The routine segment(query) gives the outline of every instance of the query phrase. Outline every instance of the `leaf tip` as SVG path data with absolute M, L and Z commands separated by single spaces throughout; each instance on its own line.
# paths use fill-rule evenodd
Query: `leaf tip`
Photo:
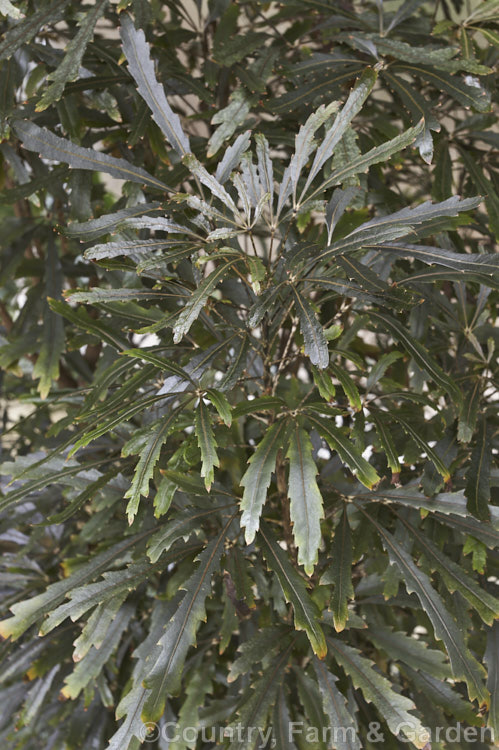
M 326 658 L 328 652 L 327 645 L 324 638 L 324 640 L 319 643 L 318 642 L 315 646 L 314 651 L 318 659 L 323 660 Z
M 253 543 L 256 534 L 256 530 L 251 528 L 247 527 L 245 533 L 245 541 L 248 546 Z
M 13 632 L 12 623 L 9 627 L 9 624 L 13 618 L 7 618 L 6 620 L 0 621 L 0 638 L 5 640 L 12 636 L 14 631 Z

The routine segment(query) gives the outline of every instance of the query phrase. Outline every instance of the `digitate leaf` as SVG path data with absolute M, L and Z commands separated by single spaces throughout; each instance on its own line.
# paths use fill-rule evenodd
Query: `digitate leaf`
M 219 461 L 216 449 L 217 445 L 212 427 L 210 412 L 201 398 L 196 411 L 195 422 L 195 432 L 197 437 L 202 459 L 201 476 L 204 477 L 206 488 L 209 492 L 214 479 L 214 468 L 219 465 Z
M 377 311 L 371 311 L 370 315 L 380 323 L 381 327 L 387 330 L 401 343 L 414 360 L 428 375 L 436 383 L 441 387 L 459 404 L 462 400 L 461 393 L 454 380 L 442 370 L 442 369 L 423 345 L 408 333 L 408 331 L 394 318 L 385 313 Z
M 227 530 L 232 521 L 232 517 L 218 535 L 208 545 L 199 556 L 199 563 L 194 573 L 185 584 L 185 593 L 175 613 L 167 625 L 158 643 L 161 650 L 159 655 L 150 669 L 144 681 L 144 686 L 150 689 L 151 693 L 147 696 L 142 713 L 143 721 L 157 721 L 163 713 L 168 694 L 177 694 L 180 689 L 183 665 L 189 648 L 195 641 L 197 630 L 201 622 L 205 617 L 205 602 L 211 591 L 212 579 L 219 563 Z
M 219 282 L 228 272 L 237 260 L 232 259 L 223 263 L 204 279 L 193 294 L 189 299 L 176 321 L 174 328 L 174 343 L 178 343 L 189 330 L 194 322 L 198 317 L 208 298 L 216 288 Z
M 99 0 L 85 15 L 79 25 L 79 30 L 66 47 L 65 56 L 62 62 L 53 73 L 49 74 L 48 79 L 52 81 L 50 85 L 44 92 L 37 105 L 36 110 L 41 111 L 45 110 L 52 104 L 60 99 L 67 83 L 76 79 L 87 46 L 93 35 L 95 26 L 99 19 L 103 15 L 109 0 Z
M 315 654 L 320 658 L 324 658 L 327 648 L 323 632 L 318 620 L 320 613 L 318 608 L 307 592 L 303 580 L 291 564 L 288 557 L 278 544 L 266 525 L 262 523 L 260 529 L 260 536 L 267 564 L 276 574 L 285 597 L 293 606 L 295 627 L 306 632 Z
M 490 516 L 489 508 L 488 504 L 490 500 L 490 475 L 492 459 L 492 448 L 490 436 L 490 432 L 487 428 L 487 422 L 484 416 L 479 421 L 476 445 L 473 450 L 470 463 L 467 474 L 466 490 L 467 508 L 474 516 L 480 520 L 485 521 L 489 520 Z
M 362 408 L 362 404 L 357 387 L 353 379 L 346 370 L 343 369 L 338 365 L 331 363 L 329 367 L 335 377 L 339 381 L 351 407 L 356 411 L 360 411 Z
M 24 44 L 29 43 L 39 30 L 39 29 L 48 24 L 54 24 L 60 21 L 64 16 L 65 7 L 69 4 L 69 0 L 58 0 L 49 5 L 46 5 L 33 12 L 30 13 L 6 32 L 2 42 L 0 44 L 0 60 L 8 58 L 12 56 L 16 50 Z
M 333 154 L 335 146 L 337 145 L 354 116 L 358 113 L 372 89 L 377 79 L 377 72 L 371 68 L 366 68 L 361 76 L 356 83 L 343 107 L 337 115 L 331 128 L 327 133 L 323 141 L 318 148 L 304 187 L 302 195 L 305 194 L 306 190 L 328 158 Z
M 182 130 L 179 117 L 173 111 L 167 101 L 163 88 L 156 78 L 153 61 L 150 55 L 150 49 L 145 39 L 144 33 L 141 29 L 137 30 L 128 15 L 123 14 L 121 25 L 121 35 L 123 43 L 123 50 L 128 62 L 130 71 L 137 84 L 139 93 L 148 105 L 155 120 L 173 148 L 181 155 L 190 152 L 189 140 Z
M 380 481 L 378 474 L 370 464 L 363 458 L 361 454 L 352 442 L 337 428 L 331 425 L 329 421 L 309 413 L 307 415 L 308 421 L 313 425 L 327 442 L 333 450 L 337 451 L 340 458 L 351 470 L 361 483 L 370 488 L 371 488 Z
M 327 341 L 324 335 L 323 329 L 316 315 L 309 302 L 292 286 L 292 290 L 295 302 L 295 309 L 300 322 L 300 328 L 303 335 L 305 347 L 305 354 L 310 357 L 310 361 L 320 369 L 325 369 L 329 364 L 329 354 Z
M 488 693 L 483 683 L 484 670 L 466 646 L 462 633 L 455 621 L 446 609 L 440 596 L 431 585 L 430 580 L 426 574 L 421 571 L 389 532 L 369 516 L 370 522 L 375 526 L 389 555 L 392 564 L 396 564 L 403 576 L 406 588 L 409 593 L 415 593 L 433 625 L 436 637 L 443 641 L 450 659 L 455 679 L 466 681 L 470 700 L 477 698 L 481 704 L 488 703 Z
M 326 668 L 324 664 L 315 658 L 314 667 L 322 699 L 323 709 L 330 722 L 330 726 L 333 730 L 332 747 L 338 750 L 360 750 L 361 747 L 356 723 L 348 708 L 346 699 L 341 693 L 336 685 L 338 677 Z
M 354 597 L 354 592 L 352 582 L 352 545 L 351 532 L 346 507 L 342 513 L 339 524 L 335 528 L 331 553 L 332 561 L 321 578 L 321 585 L 334 584 L 333 594 L 330 606 L 332 610 L 334 625 L 337 632 L 341 632 L 345 627 L 348 617 L 348 601 Z
M 146 442 L 142 447 L 140 451 L 140 458 L 136 466 L 131 486 L 125 494 L 125 498 L 129 498 L 126 510 L 129 524 L 132 524 L 138 510 L 141 496 L 146 497 L 149 495 L 149 484 L 153 475 L 154 469 L 159 459 L 163 445 L 169 434 L 174 428 L 180 410 L 174 409 L 152 429 Z
M 316 477 L 318 470 L 312 456 L 313 448 L 309 437 L 304 429 L 295 424 L 291 430 L 287 455 L 289 462 L 289 476 L 288 491 L 290 502 L 290 515 L 293 526 L 293 534 L 298 550 L 298 563 L 304 566 L 306 574 L 311 576 L 318 558 L 318 551 L 321 541 L 320 520 L 324 517 L 322 496 L 318 487 Z
M 287 436 L 286 424 L 285 420 L 281 419 L 269 428 L 248 461 L 249 465 L 240 482 L 241 486 L 245 488 L 240 506 L 242 511 L 240 524 L 245 528 L 245 538 L 247 544 L 251 544 L 259 527 L 261 512 L 267 496 L 267 491 L 274 470 L 279 449 L 283 447 Z
M 38 358 L 33 369 L 33 377 L 39 378 L 38 389 L 42 398 L 47 398 L 52 382 L 59 377 L 60 361 L 65 346 L 64 327 L 62 318 L 50 309 L 49 302 L 45 302 L 44 310 L 43 338 Z M 62 287 L 62 278 L 61 267 L 54 242 L 50 238 L 47 244 L 47 266 L 45 280 L 45 292 L 47 298 L 55 298 L 60 296 Z
M 163 191 L 169 188 L 163 183 L 150 175 L 144 170 L 123 159 L 118 159 L 101 152 L 75 145 L 70 141 L 62 138 L 45 129 L 25 120 L 16 120 L 13 124 L 13 128 L 26 149 L 36 152 L 46 158 L 64 162 L 74 168 L 104 172 L 116 178 L 144 184 Z
M 428 734 L 417 717 L 409 712 L 415 709 L 414 703 L 409 699 L 393 690 L 390 681 L 376 670 L 372 661 L 360 655 L 358 650 L 347 645 L 337 638 L 327 637 L 327 645 L 329 653 L 343 668 L 352 681 L 355 687 L 361 690 L 366 700 L 374 704 L 394 734 L 401 732 L 406 734 L 408 729 L 410 738 L 417 748 L 424 748 L 428 739 Z
M 430 540 L 411 524 L 403 518 L 401 520 L 423 552 L 431 568 L 439 571 L 447 587 L 451 591 L 458 590 L 480 615 L 484 622 L 490 625 L 499 617 L 499 600 L 490 594 L 477 584 L 473 578 L 451 559 Z

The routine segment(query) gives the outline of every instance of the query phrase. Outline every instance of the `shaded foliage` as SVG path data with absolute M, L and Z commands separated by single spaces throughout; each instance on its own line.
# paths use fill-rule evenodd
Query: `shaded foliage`
M 241 750 L 262 741 L 248 729 L 270 727 L 276 748 L 375 748 L 371 727 L 379 727 L 385 748 L 429 747 L 424 727 L 489 728 L 475 747 L 487 747 L 499 726 L 497 427 L 497 318 L 499 209 L 494 75 L 498 56 L 497 3 L 370 2 L 295 0 L 279 4 L 126 0 L 88 4 L 0 0 L 4 36 L 0 42 L 1 288 L 2 445 L 0 523 L 2 609 L 0 741 L 11 748 L 139 748 L 148 725 L 224 729 Z M 214 744 L 179 732 L 176 749 Z M 345 732 L 311 740 L 306 730 L 344 728 Z M 432 736 L 432 748 L 448 747 L 443 738 Z M 303 728 L 290 738 L 290 721 Z M 149 747 L 166 746 L 151 735 Z

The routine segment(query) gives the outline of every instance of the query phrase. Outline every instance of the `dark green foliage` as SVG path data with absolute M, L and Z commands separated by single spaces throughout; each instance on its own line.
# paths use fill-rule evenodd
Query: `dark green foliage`
M 499 734 L 499 563 L 497 321 L 499 211 L 495 74 L 499 46 L 498 1 L 466 2 L 291 0 L 283 3 L 126 0 L 86 4 L 0 0 L 0 139 L 2 441 L 0 514 L 1 586 L 0 746 L 17 750 L 137 750 L 150 727 L 148 746 L 163 749 L 176 726 L 175 750 L 218 745 L 287 749 L 426 748 L 488 748 Z M 451 742 L 443 731 L 460 723 L 460 735 Z

